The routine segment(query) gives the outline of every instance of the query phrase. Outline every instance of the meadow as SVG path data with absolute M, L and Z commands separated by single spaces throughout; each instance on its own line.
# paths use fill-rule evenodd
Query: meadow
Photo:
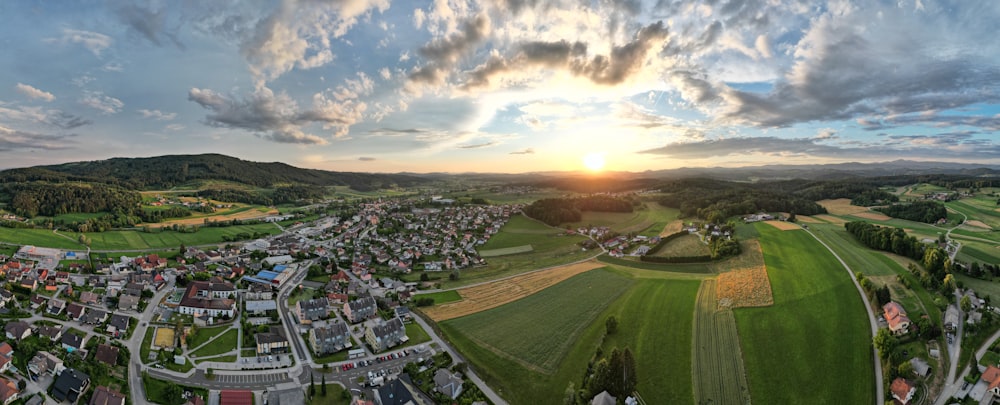
M 701 239 L 697 234 L 689 234 L 670 241 L 657 251 L 652 253 L 653 256 L 670 257 L 680 257 L 707 256 L 711 254 L 709 247 Z
M 423 294 L 419 294 L 414 297 L 414 299 L 425 298 L 430 298 L 434 299 L 434 303 L 435 305 L 458 301 L 462 300 L 461 296 L 457 290 L 448 290 L 439 292 Z
M 587 211 L 582 213 L 581 221 L 570 223 L 565 225 L 574 228 L 585 226 L 605 226 L 612 230 L 623 234 L 634 233 L 647 236 L 658 236 L 668 224 L 675 220 L 679 213 L 679 209 L 664 207 L 654 202 L 646 202 L 630 213 L 598 212 Z
M 692 385 L 690 375 L 691 361 L 692 317 L 696 292 L 701 282 L 698 276 L 618 267 L 595 270 L 579 275 L 536 294 L 491 310 L 439 323 L 446 335 L 471 362 L 478 372 L 510 403 L 549 403 L 562 396 L 570 382 L 578 389 L 588 363 L 599 346 L 607 353 L 613 348 L 629 347 L 637 358 L 638 390 L 641 395 L 658 403 L 693 403 Z M 605 337 L 605 318 L 615 316 L 619 323 L 618 333 Z M 559 353 L 545 353 L 532 346 L 557 344 Z M 491 350 L 481 344 L 482 339 L 489 340 L 496 350 Z M 515 356 L 504 353 L 534 353 Z M 596 299 L 604 309 L 595 308 Z M 584 289 L 581 282 L 593 283 Z M 502 328 L 491 324 L 503 321 Z M 545 364 L 551 365 L 548 371 L 541 368 Z M 588 317 L 583 313 L 596 310 Z
M 873 403 L 875 391 L 870 332 L 866 312 L 850 277 L 832 255 L 804 231 L 781 231 L 766 225 L 756 225 L 774 295 L 774 306 L 758 308 L 742 308 L 734 310 L 750 385 L 750 394 L 755 403 L 775 404 L 780 403 Z
M 223 236 L 232 238 L 241 233 L 252 233 L 256 232 L 276 234 L 280 231 L 274 224 L 241 225 L 226 227 L 201 227 L 197 232 L 185 233 L 170 231 L 157 231 L 147 232 L 131 230 L 119 231 L 93 232 L 84 234 L 90 241 L 90 247 L 95 251 L 129 251 L 167 249 L 177 248 L 182 244 L 189 246 L 217 244 L 225 243 Z M 0 227 L 0 242 L 66 249 L 86 249 L 79 241 L 79 233 L 61 230 L 57 232 L 45 229 L 19 229 Z
M 735 319 L 731 310 L 717 310 L 716 280 L 707 280 L 702 283 L 698 293 L 694 317 L 694 340 L 692 371 L 696 403 L 701 404 L 717 403 L 728 404 L 739 404 L 750 403 L 749 386 L 740 348 L 740 341 L 737 331 Z

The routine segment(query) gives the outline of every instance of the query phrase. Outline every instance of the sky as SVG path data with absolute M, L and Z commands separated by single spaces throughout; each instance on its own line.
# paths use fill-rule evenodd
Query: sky
M 218 153 L 255 161 L 278 161 L 302 167 L 359 172 L 518 172 L 580 170 L 603 160 L 605 170 L 638 171 L 689 167 L 889 161 L 899 159 L 1000 164 L 1000 41 L 996 41 L 999 1 L 624 0 L 318 0 L 26 1 L 0 1 L 0 168 L 122 157 Z

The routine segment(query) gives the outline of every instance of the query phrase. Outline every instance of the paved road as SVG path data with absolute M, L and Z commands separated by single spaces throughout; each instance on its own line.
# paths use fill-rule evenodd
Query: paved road
M 967 365 L 962 371 L 955 383 L 947 384 L 935 402 L 935 405 L 945 405 L 954 395 L 959 390 L 961 386 L 958 382 L 964 382 L 965 377 L 972 371 Z M 1000 329 L 989 338 L 985 342 L 976 352 L 976 358 L 981 359 L 989 349 L 1000 337 Z
M 168 283 L 158 292 L 154 296 L 148 303 L 146 310 L 140 315 L 138 321 L 139 323 L 134 331 L 131 339 L 127 341 L 126 345 L 130 352 L 128 380 L 130 394 L 133 404 L 148 404 L 144 388 L 141 379 L 141 372 L 146 368 L 142 363 L 140 348 L 145 335 L 148 323 L 152 320 L 155 311 L 159 304 L 173 289 L 176 277 L 167 275 Z
M 855 277 L 855 274 L 843 259 L 831 248 L 822 240 L 814 234 L 809 229 L 804 230 L 808 233 L 828 250 L 842 265 L 849 275 L 863 301 L 870 323 L 871 336 L 874 337 L 878 330 L 878 324 L 876 319 L 871 310 L 872 306 L 867 296 Z M 872 349 L 875 374 L 876 390 L 876 405 L 884 405 L 884 399 L 885 397 L 883 385 L 883 373 L 880 359 L 877 352 L 873 345 Z

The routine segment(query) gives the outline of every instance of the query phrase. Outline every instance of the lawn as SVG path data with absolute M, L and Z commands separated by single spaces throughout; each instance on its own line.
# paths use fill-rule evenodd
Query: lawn
M 667 242 L 662 248 L 652 254 L 653 256 L 670 257 L 680 257 L 703 256 L 707 256 L 711 254 L 709 247 L 701 239 L 698 235 L 693 234 L 689 234 Z
M 349 398 L 345 399 L 343 395 L 344 388 L 337 384 L 330 383 L 326 384 L 327 392 L 325 396 L 321 394 L 320 382 L 318 379 L 317 382 L 316 395 L 307 402 L 311 405 L 348 405 L 352 402 Z
M 195 348 L 208 341 L 230 328 L 230 325 L 208 328 L 200 327 L 195 329 L 195 333 L 187 339 L 187 347 L 191 348 Z
M 78 235 L 70 232 L 60 232 L 58 235 L 51 230 L 43 229 L 19 229 L 0 227 L 0 241 L 5 242 L 22 245 L 28 245 L 66 249 L 81 249 L 85 247 L 77 242 Z
M 858 404 L 875 402 L 874 372 L 870 330 L 865 309 L 849 275 L 829 252 L 804 231 L 781 231 L 766 225 L 759 225 L 760 240 L 774 296 L 774 305 L 770 307 L 735 309 L 735 313 L 753 401 L 761 404 L 802 403 Z
M 148 327 L 145 334 L 144 339 L 140 348 L 140 354 L 141 356 L 140 361 L 144 364 L 149 364 L 149 354 L 151 350 L 150 347 L 153 341 L 153 336 L 155 332 L 155 327 Z
M 196 363 L 211 362 L 232 363 L 237 361 L 237 355 L 225 355 L 221 356 L 196 359 Z
M 457 290 L 448 290 L 439 292 L 424 294 L 418 294 L 413 297 L 413 299 L 426 298 L 432 298 L 435 305 L 445 303 L 458 301 L 463 300 Z
M 210 341 L 210 343 L 190 354 L 193 357 L 203 357 L 219 355 L 232 351 L 237 349 L 238 330 L 234 329 L 230 329 L 221 335 Z
M 895 276 L 896 272 L 878 258 L 881 254 L 864 246 L 845 229 L 843 225 L 827 224 L 811 224 L 810 230 L 836 252 L 848 265 L 853 271 L 860 272 L 868 276 Z
M 629 347 L 637 360 L 638 390 L 648 402 L 655 398 L 655 403 L 693 403 L 690 373 L 693 306 L 700 280 L 646 279 L 633 279 L 629 269 L 595 270 L 581 274 L 536 294 L 495 309 L 444 322 L 440 325 L 449 338 L 472 363 L 479 373 L 510 403 L 551 403 L 553 398 L 561 398 L 565 389 L 571 382 L 579 388 L 588 363 L 602 342 L 606 317 L 614 315 L 619 321 L 619 331 L 605 340 L 602 348 L 606 353 L 615 347 Z M 483 330 L 469 329 L 472 322 L 485 329 L 494 330 L 490 321 L 506 323 L 509 329 L 501 329 L 502 337 L 486 336 L 493 341 L 503 340 L 512 353 L 516 347 L 558 345 L 568 343 L 551 371 L 544 372 L 536 365 L 526 364 L 527 354 L 517 357 L 493 350 L 472 339 L 469 335 L 483 335 Z M 607 308 L 589 319 L 579 319 L 583 309 L 594 305 L 595 300 L 604 301 Z M 553 354 L 534 351 L 533 360 L 542 365 Z M 661 277 L 671 273 L 636 270 L 640 274 Z M 604 288 L 588 288 L 580 283 L 597 283 Z M 625 291 L 615 300 L 613 287 Z
M 279 232 L 278 228 L 273 224 L 244 225 L 225 227 L 201 227 L 197 232 L 189 233 L 166 231 L 143 232 L 139 231 L 114 231 L 85 233 L 90 242 L 90 247 L 95 250 L 124 250 L 177 248 L 182 244 L 190 246 L 223 243 L 223 236 L 235 237 L 239 233 L 251 233 L 258 232 L 275 234 Z M 60 230 L 58 234 L 46 229 L 16 229 L 0 227 L 0 241 L 19 244 L 68 249 L 80 249 L 84 247 L 77 242 L 79 233 Z
M 175 383 L 155 379 L 149 376 L 144 373 L 142 377 L 143 386 L 145 390 L 147 400 L 158 404 L 177 405 L 184 403 L 184 399 L 179 397 L 167 397 L 165 391 L 169 385 L 174 385 Z M 206 389 L 202 388 L 193 388 L 181 386 L 185 391 L 191 391 L 205 398 L 209 397 Z
M 410 322 L 405 325 L 405 329 L 408 340 L 406 344 L 399 347 L 408 347 L 425 343 L 431 340 L 430 336 L 423 329 L 420 325 L 414 322 Z

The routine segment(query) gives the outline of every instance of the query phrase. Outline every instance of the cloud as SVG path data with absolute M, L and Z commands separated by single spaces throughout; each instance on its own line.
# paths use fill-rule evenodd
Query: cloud
M 121 111 L 124 107 L 124 103 L 119 99 L 106 95 L 102 92 L 98 91 L 84 91 L 83 96 L 77 101 L 86 106 L 99 110 L 101 113 L 106 115 L 115 114 Z
M 75 115 L 56 110 L 52 110 L 47 113 L 44 123 L 64 129 L 72 129 L 94 123 L 91 120 Z
M 175 113 L 165 113 L 159 110 L 153 110 L 141 109 L 136 111 L 145 119 L 152 119 L 160 121 L 169 121 L 175 119 L 177 114 Z
M 369 162 L 374 161 L 377 159 L 373 157 L 359 157 L 358 160 L 360 161 Z
M 179 131 L 187 128 L 183 125 L 179 124 L 169 124 L 164 127 L 165 130 L 172 131 Z
M 21 83 L 17 83 L 14 88 L 23 95 L 31 99 L 40 99 L 49 102 L 53 101 L 56 97 L 51 93 L 41 90 L 32 86 Z
M 344 0 L 329 2 L 317 0 L 283 0 L 276 10 L 256 24 L 251 35 L 242 40 L 240 48 L 242 54 L 250 66 L 251 73 L 256 77 L 258 88 L 265 82 L 275 79 L 295 68 L 308 69 L 316 68 L 327 64 L 334 60 L 330 39 L 343 37 L 357 22 L 358 18 L 375 10 L 383 12 L 389 8 L 389 0 Z
M 116 10 L 116 14 L 120 21 L 127 25 L 131 31 L 137 33 L 154 45 L 162 47 L 167 40 L 178 48 L 184 50 L 185 46 L 178 38 L 176 28 L 170 29 L 167 26 L 167 12 L 163 9 L 155 11 L 133 4 L 127 4 L 120 7 Z
M 488 16 L 484 14 L 479 14 L 465 22 L 460 31 L 445 37 L 440 37 L 421 47 L 419 51 L 422 56 L 428 60 L 428 64 L 411 72 L 409 76 L 410 83 L 425 84 L 435 85 L 443 83 L 450 69 L 459 62 L 459 58 L 471 50 L 488 36 L 491 28 L 491 22 Z
M 328 143 L 327 139 L 307 132 L 307 126 L 317 124 L 337 137 L 346 136 L 350 126 L 359 121 L 367 107 L 365 103 L 356 101 L 361 92 L 370 91 L 366 75 L 357 80 L 346 80 L 347 84 L 332 91 L 313 94 L 311 109 L 300 108 L 297 102 L 283 92 L 275 93 L 267 87 L 260 88 L 248 96 L 243 98 L 222 95 L 211 90 L 194 88 L 190 89 L 188 99 L 213 112 L 205 117 L 205 123 L 212 126 L 247 130 L 269 140 L 281 143 L 314 144 L 320 145 Z
M 933 135 L 886 135 L 884 140 L 872 142 L 859 142 L 839 144 L 819 143 L 823 140 L 812 138 L 782 138 L 770 136 L 723 138 L 688 142 L 676 142 L 657 148 L 642 151 L 638 153 L 659 155 L 673 159 L 703 159 L 760 154 L 774 156 L 804 156 L 822 158 L 861 159 L 920 158 L 937 159 L 988 159 L 995 160 L 1000 154 L 1000 145 L 990 140 L 974 139 L 970 133 L 953 133 Z
M 76 135 L 50 135 L 16 130 L 0 126 L 0 151 L 6 152 L 24 150 L 55 150 L 70 149 L 75 143 L 69 138 Z
M 527 148 L 522 150 L 509 152 L 509 154 L 514 155 L 519 155 L 534 154 L 535 150 L 532 148 Z
M 477 149 L 489 147 L 497 145 L 498 143 L 494 141 L 490 141 L 490 142 L 479 143 L 475 144 L 468 144 L 456 146 L 457 148 L 462 149 Z
M 36 107 L 14 106 L 11 108 L 4 107 L 0 102 L 0 118 L 10 121 L 20 121 L 30 125 L 41 124 L 48 125 L 64 129 L 72 129 L 93 123 L 90 120 L 58 110 L 52 109 L 46 110 Z
M 94 32 L 64 28 L 62 31 L 62 36 L 58 38 L 49 38 L 45 40 L 46 42 L 64 44 L 77 44 L 81 45 L 96 56 L 100 57 L 102 51 L 110 47 L 113 42 L 112 38 L 106 35 Z

